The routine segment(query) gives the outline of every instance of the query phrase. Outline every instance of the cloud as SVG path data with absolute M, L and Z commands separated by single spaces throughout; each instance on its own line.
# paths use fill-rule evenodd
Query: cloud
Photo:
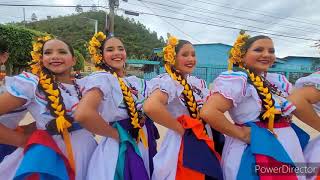
M 165 0 L 161 1 L 155 0 L 144 0 L 140 1 L 134 0 L 128 0 L 128 4 L 120 0 L 120 8 L 138 11 L 196 21 L 218 25 L 205 25 L 141 14 L 139 17 L 124 15 L 139 21 L 152 31 L 156 31 L 161 36 L 166 37 L 167 32 L 174 34 L 180 38 L 188 40 L 194 43 L 223 43 L 232 45 L 239 31 L 234 29 L 219 27 L 216 26 L 225 26 L 262 32 L 276 34 L 293 36 L 314 39 L 320 39 L 320 25 L 316 25 L 320 20 L 320 15 L 317 8 L 320 7 L 320 1 L 312 0 L 271 0 L 267 1 L 245 0 L 238 1 L 230 0 Z M 272 35 L 269 36 L 273 38 L 277 54 L 280 57 L 291 55 L 308 56 L 313 56 L 320 57 L 319 50 L 313 47 L 314 43 L 313 41 L 302 40 Z M 31 14 L 35 13 L 39 19 L 44 19 L 48 16 L 57 17 L 55 16 L 71 14 L 75 12 L 75 8 L 48 8 L 26 7 L 26 18 L 30 21 Z M 0 22 L 4 22 L 19 21 L 23 20 L 22 7 L 6 7 L 0 6 Z M 72 0 L 56 0 L 46 3 L 39 0 L 30 0 L 25 4 L 32 4 L 83 5 L 106 5 L 106 1 Z M 256 35 L 262 33 L 252 32 L 249 31 L 251 35 Z M 119 10 L 117 13 L 123 16 L 123 12 Z M 83 9 L 88 11 L 88 8 Z M 262 14 L 271 15 L 266 16 Z M 207 3 L 199 2 L 202 1 Z

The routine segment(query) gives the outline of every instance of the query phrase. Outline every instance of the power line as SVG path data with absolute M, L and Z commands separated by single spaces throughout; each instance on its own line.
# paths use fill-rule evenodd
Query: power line
M 101 7 L 109 9 L 105 6 L 95 6 L 89 5 L 91 6 L 87 5 L 48 5 L 32 4 L 6 4 L 0 3 L 0 6 L 5 6 L 20 7 L 73 7 L 71 8 L 80 7 Z
M 10 1 L 0 2 L 1 3 L 5 3 L 9 4 L 16 3 L 25 3 L 25 1 L 23 0 L 18 1 L 20 0 L 16 1 Z M 28 0 L 28 2 L 32 2 L 37 1 L 39 0 Z
M 215 2 L 217 3 L 215 3 L 206 1 L 198 0 L 193 0 L 196 2 L 205 3 L 203 4 L 208 4 L 212 5 L 229 9 L 237 10 L 238 11 L 246 12 L 248 13 L 261 15 L 278 19 L 284 19 L 290 21 L 298 22 L 307 24 L 319 26 L 319 24 L 314 24 L 307 20 L 294 17 L 289 17 L 290 19 L 285 18 L 287 17 L 276 16 L 264 13 L 260 13 L 263 11 L 260 11 L 252 9 L 246 8 L 244 9 L 240 8 L 236 8 L 229 5 L 230 6 L 224 5 L 218 5 L 222 3 Z M 167 0 L 171 2 L 173 1 L 169 0 Z M 253 12 L 254 11 L 256 12 Z M 291 19 L 293 20 L 290 20 Z
M 277 39 L 288 42 L 293 43 L 294 43 L 296 42 L 290 41 L 287 39 L 277 37 L 276 39 Z M 189 14 L 185 14 L 183 15 L 190 16 Z M 265 30 L 267 29 L 257 28 L 260 29 Z M 251 27 L 247 25 L 246 25 L 244 26 Z M 192 17 L 196 18 L 197 17 L 191 16 Z M 255 28 L 257 27 L 251 26 Z M 206 18 L 205 20 L 207 20 Z M 212 20 L 211 22 L 213 22 Z M 240 24 L 239 22 L 238 24 Z M 199 16 L 199 18 L 200 18 L 200 17 Z M 210 21 L 210 20 L 209 19 L 209 21 Z M 234 21 L 234 23 L 235 23 L 235 22 Z M 241 25 L 242 25 L 242 24 L 241 23 Z M 272 32 L 272 31 L 271 30 L 271 32 Z
M 172 19 L 188 22 L 189 22 L 206 25 L 211 26 L 233 29 L 238 30 L 242 30 L 241 28 L 237 28 L 228 26 L 215 24 L 191 20 L 178 18 L 171 17 L 157 14 L 148 13 L 142 12 L 138 12 L 141 14 L 149 15 L 151 16 L 155 16 Z M 93 7 L 91 6 L 86 6 L 80 5 L 82 6 L 66 5 L 41 5 L 37 4 L 33 5 L 23 4 L 1 4 L 0 2 L 0 6 L 22 6 L 29 7 L 27 6 L 35 7 L 33 6 L 42 7 L 74 7 L 72 8 L 79 7 Z M 278 34 L 272 33 L 264 32 L 253 30 L 246 30 L 252 32 L 265 34 L 277 36 L 281 37 L 285 37 L 289 38 L 305 40 L 310 41 L 319 41 L 315 39 L 301 37 L 285 35 Z M 108 7 L 102 6 L 95 6 L 98 7 L 102 7 L 106 8 Z M 144 0 L 143 0 L 143 1 L 147 2 Z
M 184 8 L 185 10 L 189 10 L 198 12 L 202 12 L 207 13 L 220 15 L 230 17 L 236 18 L 238 19 L 251 21 L 264 24 L 264 25 L 267 24 L 274 25 L 274 23 L 273 22 L 261 21 L 254 19 L 249 18 L 235 15 L 223 13 L 221 12 L 213 11 L 209 9 L 197 7 L 198 8 Z M 160 5 L 163 6 L 174 8 L 177 9 L 182 7 L 180 7 L 174 6 L 162 3 L 155 2 L 146 0 L 140 0 L 138 1 L 143 1 L 147 3 Z M 185 4 L 169 0 L 166 0 L 176 4 L 185 6 Z M 293 27 L 297 28 L 295 26 L 289 25 L 277 25 L 280 26 Z M 319 31 L 318 29 L 317 32 Z M 312 29 L 314 29 L 313 27 Z
M 277 37 L 273 39 L 277 39 L 287 43 L 296 43 L 293 41 L 291 41 L 286 38 Z M 162 20 L 169 24 L 170 25 L 175 27 L 173 23 L 171 23 L 168 21 L 167 21 L 163 18 L 160 19 Z M 126 3 L 128 4 L 135 5 L 135 6 L 139 6 L 138 4 L 130 3 Z M 179 28 L 175 28 L 179 31 L 181 30 Z M 161 10 L 166 8 L 160 8 L 160 11 Z M 189 33 L 188 35 L 191 39 L 193 37 L 190 37 Z M 176 11 L 172 11 L 172 12 L 177 13 Z M 159 8 L 155 8 L 155 9 L 159 9 Z M 185 34 L 183 31 L 181 32 Z M 145 5 L 142 1 L 141 3 L 143 3 Z M 155 12 L 153 11 L 152 11 L 153 13 Z
M 162 20 L 173 27 L 180 32 L 192 39 L 200 43 L 202 42 L 194 38 L 190 35 L 186 33 L 176 26 L 168 21 L 162 18 L 161 17 Z M 143 2 L 140 2 L 146 7 L 152 11 L 154 13 L 152 9 Z
M 238 30 L 242 30 L 244 29 L 233 27 L 221 25 L 210 23 L 203 22 L 191 20 L 178 18 L 156 14 L 141 12 L 138 13 L 143 14 L 153 16 L 161 17 L 171 19 L 182 21 L 194 23 L 201 24 L 205 25 L 218 27 L 230 29 Z M 297 39 L 311 41 L 319 41 L 315 39 L 301 37 L 293 36 L 286 35 L 280 34 L 271 33 L 258 31 L 254 30 L 249 30 L 249 29 L 245 31 L 247 31 L 257 33 L 270 35 L 282 37 Z
M 198 17 L 200 16 L 195 16 L 188 14 L 175 11 L 167 8 L 159 7 L 156 8 L 152 7 L 155 9 L 166 10 L 167 12 L 171 12 L 177 14 L 177 13 L 183 15 L 191 17 L 198 19 L 200 18 L 201 19 L 205 19 L 203 20 L 209 21 L 215 23 L 211 20 L 214 19 L 220 21 L 231 23 L 232 23 L 244 26 L 253 28 L 262 30 L 272 32 L 279 33 L 283 33 L 278 31 L 273 31 L 266 29 L 250 25 L 245 24 L 232 21 L 223 19 L 210 16 L 206 16 L 209 18 Z M 293 29 L 307 32 L 314 33 L 316 33 L 311 31 L 306 31 L 301 29 L 291 28 Z M 128 4 L 137 5 L 137 4 L 128 3 Z M 195 13 L 193 14 L 197 14 L 201 15 L 201 13 Z M 212 19 L 207 19 L 210 18 Z

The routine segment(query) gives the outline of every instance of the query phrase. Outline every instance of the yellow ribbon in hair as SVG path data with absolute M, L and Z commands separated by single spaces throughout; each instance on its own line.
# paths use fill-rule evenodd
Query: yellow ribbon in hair
M 142 128 L 140 128 L 138 134 L 138 142 L 141 141 L 145 148 L 148 148 L 148 142 L 145 134 Z
M 56 124 L 58 132 L 62 133 L 62 134 L 66 148 L 68 160 L 72 169 L 75 170 L 75 164 L 73 155 L 73 151 L 70 136 L 68 130 L 69 127 L 71 127 L 71 123 L 67 121 L 64 117 L 65 116 L 59 116 L 56 120 Z M 63 113 L 64 115 L 64 112 L 60 112 Z
M 67 129 L 63 129 L 62 132 L 63 137 L 65 145 L 66 145 L 66 148 L 68 160 L 72 169 L 75 170 L 75 163 L 73 155 L 73 151 L 72 147 L 71 140 L 69 133 Z

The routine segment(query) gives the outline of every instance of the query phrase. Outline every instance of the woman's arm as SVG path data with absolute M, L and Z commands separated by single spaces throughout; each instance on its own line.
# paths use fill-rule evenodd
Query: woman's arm
M 229 136 L 237 138 L 247 143 L 250 143 L 250 128 L 248 127 L 242 127 L 235 125 L 228 120 L 225 116 L 224 113 L 229 110 L 233 107 L 233 104 L 231 100 L 226 98 L 222 95 L 218 93 L 214 93 L 203 106 L 201 109 L 200 113 L 200 117 L 212 127 L 216 129 L 218 131 Z
M 296 106 L 296 108 L 293 112 L 294 115 L 302 121 L 318 131 L 320 131 L 320 118 L 314 109 L 315 108 L 311 105 L 320 101 L 320 91 L 314 87 L 312 86 L 307 86 L 294 90 L 291 95 L 289 95 L 287 99 L 291 102 Z
M 151 119 L 159 124 L 164 126 L 175 131 L 181 135 L 183 135 L 185 130 L 184 129 L 180 123 L 174 118 L 168 110 L 167 107 L 168 99 L 168 95 L 160 90 L 158 89 L 152 93 L 144 103 L 143 108 L 144 111 Z
M 119 140 L 119 135 L 117 130 L 109 125 L 108 123 L 104 121 L 104 120 L 99 113 L 98 109 L 103 98 L 103 94 L 102 93 L 99 89 L 95 88 L 85 94 L 78 105 L 78 106 L 74 115 L 74 119 L 79 122 L 82 126 L 91 132 L 102 136 L 114 138 L 114 139 Z
M 29 136 L 28 134 L 24 134 L 20 132 L 17 132 L 1 124 L 0 125 L 0 143 L 3 144 L 7 144 L 19 147 L 23 147 L 25 144 Z M 3 115 L 20 107 L 26 103 L 26 100 L 21 98 L 16 97 L 12 95 L 7 92 L 6 92 L 0 95 L 0 115 Z
M 20 107 L 24 105 L 27 101 L 27 100 L 20 98 L 14 96 L 7 92 L 6 92 L 0 95 L 0 115 L 3 115 Z
M 28 138 L 29 138 L 30 134 L 26 134 L 21 132 L 15 131 L 7 127 L 0 123 L 0 144 L 6 144 L 18 147 L 24 147 L 26 143 Z

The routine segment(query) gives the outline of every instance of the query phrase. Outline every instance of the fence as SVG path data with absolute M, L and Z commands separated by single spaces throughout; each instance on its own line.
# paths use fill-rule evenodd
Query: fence
M 222 72 L 227 70 L 227 65 L 222 65 L 204 64 L 200 64 L 202 65 L 197 65 L 197 66 L 194 71 L 193 74 L 194 75 L 202 79 L 203 79 L 209 84 Z M 302 68 L 299 66 L 291 67 L 290 65 L 290 67 L 286 69 L 275 68 L 271 68 L 270 67 L 269 72 L 278 73 L 285 75 L 290 82 L 294 83 L 297 79 L 301 77 L 306 76 L 312 73 L 317 70 Z M 153 71 L 149 72 L 145 72 L 142 78 L 149 80 L 157 76 L 157 75 L 165 72 L 164 68 L 158 64 L 153 66 Z

